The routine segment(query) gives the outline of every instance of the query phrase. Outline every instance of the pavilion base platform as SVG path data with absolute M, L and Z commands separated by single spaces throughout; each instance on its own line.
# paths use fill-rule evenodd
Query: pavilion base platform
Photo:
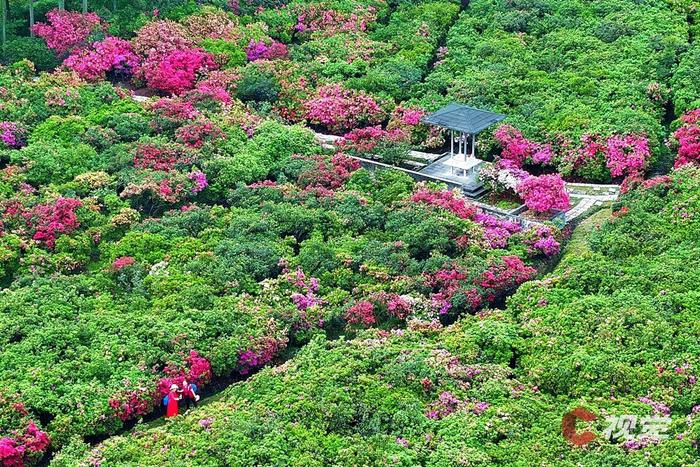
M 426 167 L 420 170 L 420 173 L 452 181 L 461 185 L 465 195 L 471 198 L 477 199 L 483 196 L 487 191 L 483 184 L 479 179 L 479 171 L 486 162 L 463 154 L 454 154 L 446 153 L 445 155 Z

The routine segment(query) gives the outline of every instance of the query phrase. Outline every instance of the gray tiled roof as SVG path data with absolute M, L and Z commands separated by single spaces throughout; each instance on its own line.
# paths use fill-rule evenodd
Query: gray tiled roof
M 470 134 L 477 134 L 492 125 L 506 118 L 505 115 L 483 110 L 460 104 L 452 103 L 430 115 L 421 119 L 424 123 L 442 127 Z

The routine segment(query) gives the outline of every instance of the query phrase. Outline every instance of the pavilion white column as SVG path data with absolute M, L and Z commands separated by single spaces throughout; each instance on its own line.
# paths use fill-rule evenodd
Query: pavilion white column
M 450 138 L 451 146 L 450 157 L 451 159 L 454 158 L 454 130 L 450 130 Z
M 474 158 L 475 156 L 475 134 L 472 134 L 472 140 L 471 157 Z

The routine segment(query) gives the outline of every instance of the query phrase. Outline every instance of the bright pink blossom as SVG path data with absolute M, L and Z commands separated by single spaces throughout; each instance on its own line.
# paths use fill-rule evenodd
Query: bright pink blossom
M 83 78 L 89 80 L 100 80 L 105 79 L 106 74 L 112 72 L 122 76 L 130 76 L 136 73 L 140 65 L 140 59 L 134 52 L 130 42 L 116 37 L 107 37 L 102 41 L 93 43 L 91 48 L 83 48 L 75 49 L 63 64 L 76 72 Z
M 681 116 L 682 126 L 676 130 L 673 136 L 678 144 L 678 154 L 674 164 L 676 168 L 689 163 L 700 163 L 700 109 L 696 109 Z
M 333 133 L 343 133 L 358 127 L 380 123 L 386 117 L 384 112 L 374 98 L 363 92 L 343 88 L 341 84 L 332 84 L 319 88 L 314 96 L 309 99 L 304 103 L 305 111 L 305 116 L 312 124 L 324 126 Z
M 549 174 L 551 175 L 531 176 L 520 182 L 516 187 L 516 191 L 526 204 L 528 208 L 536 212 L 547 212 L 551 210 L 565 210 L 569 208 L 570 204 L 569 196 L 565 188 L 565 183 L 559 174 Z
M 94 13 L 81 13 L 55 9 L 50 11 L 46 15 L 49 24 L 38 22 L 33 27 L 33 33 L 47 41 L 47 46 L 58 54 L 62 54 L 69 51 L 73 48 L 84 43 L 94 31 L 98 29 L 103 25 L 99 16 Z
M 629 134 L 624 136 L 617 135 L 610 137 L 607 141 L 607 146 L 605 150 L 606 162 L 612 176 L 615 177 L 642 174 L 651 155 L 648 145 L 648 139 L 644 136 Z
M 209 70 L 214 70 L 217 66 L 213 56 L 201 49 L 187 49 L 174 51 L 165 56 L 161 62 L 155 67 L 146 70 L 146 77 L 149 87 L 172 94 L 180 94 L 193 88 L 199 75 Z

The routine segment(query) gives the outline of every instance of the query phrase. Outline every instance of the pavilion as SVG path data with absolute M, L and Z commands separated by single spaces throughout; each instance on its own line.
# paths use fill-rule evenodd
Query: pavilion
M 457 103 L 452 103 L 423 118 L 422 122 L 426 124 L 444 128 L 450 131 L 450 152 L 420 171 L 453 179 L 467 185 L 475 185 L 478 181 L 478 168 L 485 162 L 476 158 L 476 135 L 494 124 L 506 119 L 505 115 L 484 110 Z

